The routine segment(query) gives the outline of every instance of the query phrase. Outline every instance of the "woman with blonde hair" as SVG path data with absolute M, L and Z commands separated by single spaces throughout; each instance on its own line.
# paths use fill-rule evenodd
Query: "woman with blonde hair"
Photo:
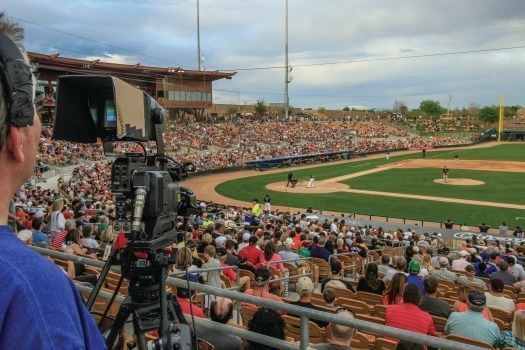
M 504 331 L 500 338 L 500 348 L 525 349 L 525 310 L 515 310 L 512 326 L 512 331 Z
M 404 288 L 408 281 L 407 276 L 403 273 L 396 273 L 393 277 L 383 296 L 382 304 L 387 306 L 389 305 L 398 304 L 402 303 L 403 298 L 403 294 Z
M 475 290 L 472 286 L 464 284 L 466 285 L 458 286 L 459 301 L 456 301 L 453 307 L 453 312 L 463 312 L 468 311 L 467 299 L 469 292 Z M 493 317 L 488 307 L 485 307 L 482 313 L 483 317 L 489 321 L 494 322 Z
M 53 202 L 51 210 L 52 210 L 50 217 L 50 227 L 51 239 L 53 240 L 57 234 L 57 233 L 65 230 L 65 226 L 66 220 L 62 212 L 64 205 L 63 199 L 57 199 Z
M 422 259 L 421 266 L 421 270 L 426 269 L 428 272 L 428 274 L 432 274 L 432 273 L 435 269 L 436 268 L 432 266 L 431 260 L 432 258 L 430 254 L 424 254 Z

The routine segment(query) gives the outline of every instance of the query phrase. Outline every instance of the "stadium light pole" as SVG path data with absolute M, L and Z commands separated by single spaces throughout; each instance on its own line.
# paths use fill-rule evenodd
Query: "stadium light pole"
M 289 114 L 289 97 L 288 92 L 289 76 L 288 78 L 289 73 L 288 50 L 288 0 L 286 0 L 286 2 L 285 7 L 286 5 L 285 14 L 285 99 L 284 103 L 285 107 L 285 118 L 287 121 Z
M 199 17 L 200 15 L 199 4 L 199 0 L 197 0 L 197 40 L 198 48 L 197 46 L 198 52 L 197 51 L 198 57 L 198 70 L 201 71 L 201 63 L 200 44 L 200 21 Z

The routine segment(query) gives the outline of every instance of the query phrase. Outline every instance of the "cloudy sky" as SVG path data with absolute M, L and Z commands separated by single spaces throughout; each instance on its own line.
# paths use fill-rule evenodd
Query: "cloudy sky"
M 364 106 L 372 108 L 391 108 L 395 100 L 404 101 L 410 109 L 417 108 L 423 99 L 437 100 L 446 108 L 449 91 L 452 96 L 451 108 L 468 107 L 472 102 L 482 106 L 499 104 L 499 93 L 505 93 L 505 105 L 525 105 L 525 0 L 454 0 L 414 1 L 402 0 L 288 0 L 289 56 L 293 79 L 289 86 L 290 102 L 293 107 L 339 109 L 345 106 Z M 197 0 L 17 0 L 3 0 L 3 11 L 14 19 L 21 20 L 26 30 L 27 50 L 46 54 L 59 53 L 64 57 L 85 58 L 98 57 L 105 61 L 190 69 L 197 69 Z M 232 80 L 223 80 L 214 84 L 214 103 L 252 104 L 259 99 L 274 103 L 284 102 L 285 22 L 285 0 L 200 0 L 200 44 L 206 70 L 238 71 Z

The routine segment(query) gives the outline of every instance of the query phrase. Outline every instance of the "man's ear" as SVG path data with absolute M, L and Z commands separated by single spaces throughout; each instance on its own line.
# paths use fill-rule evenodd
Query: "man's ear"
M 7 132 L 6 143 L 7 150 L 12 156 L 16 161 L 22 163 L 25 158 L 22 145 L 22 136 L 19 128 L 13 126 L 9 126 L 9 131 Z

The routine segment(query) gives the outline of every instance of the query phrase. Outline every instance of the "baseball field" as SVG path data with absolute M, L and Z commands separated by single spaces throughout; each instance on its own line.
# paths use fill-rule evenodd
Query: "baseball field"
M 387 160 L 384 154 L 380 154 L 352 160 L 318 165 L 272 170 L 263 172 L 245 171 L 190 179 L 184 184 L 196 192 L 198 198 L 225 204 L 248 206 L 253 198 L 258 198 L 260 202 L 266 193 L 272 198 L 272 206 L 293 212 L 310 207 L 314 210 L 337 213 L 363 213 L 376 216 L 399 217 L 410 219 L 441 222 L 449 218 L 457 223 L 466 223 L 470 226 L 476 226 L 484 222 L 496 228 L 504 221 L 509 227 L 522 226 L 521 220 L 525 220 L 525 195 L 523 188 L 525 177 L 525 144 L 513 143 L 489 143 L 476 146 L 451 149 L 428 150 L 424 159 L 420 150 L 395 153 Z M 299 181 L 294 188 L 286 187 L 287 174 L 290 170 Z M 445 165 L 450 169 L 448 181 L 444 183 L 442 170 Z M 311 174 L 315 179 L 313 188 L 306 187 Z M 453 158 L 457 153 L 459 160 Z

